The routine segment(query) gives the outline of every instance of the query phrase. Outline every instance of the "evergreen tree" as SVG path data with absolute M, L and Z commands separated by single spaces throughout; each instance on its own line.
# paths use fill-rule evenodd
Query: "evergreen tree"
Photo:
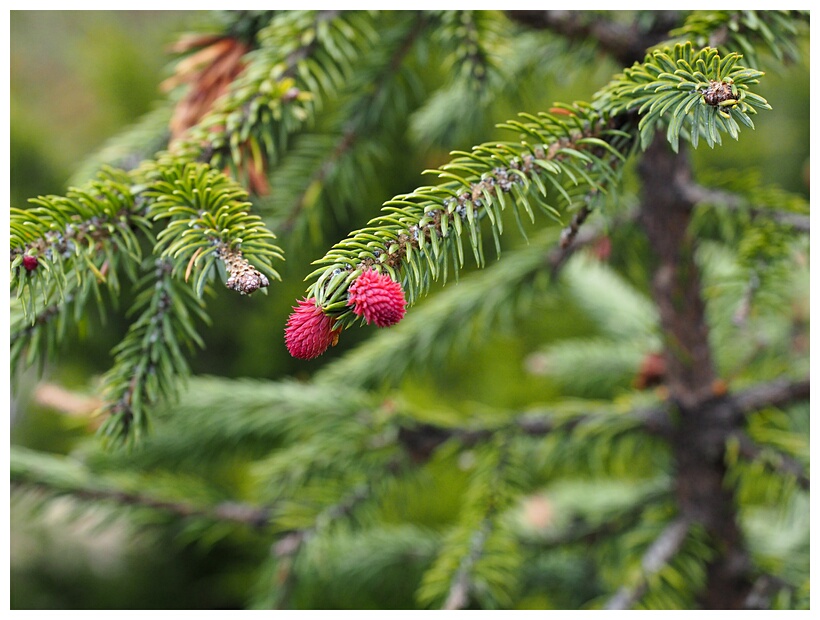
M 787 70 L 808 46 L 806 11 L 589 12 L 381 11 L 241 11 L 215 14 L 211 29 L 180 37 L 165 101 L 79 168 L 69 190 L 11 207 L 11 357 L 13 380 L 32 364 L 59 363 L 98 314 L 129 322 L 94 393 L 93 432 L 73 441 L 63 455 L 15 444 L 11 447 L 12 498 L 43 508 L 66 496 L 78 515 L 102 505 L 182 547 L 193 542 L 205 554 L 241 548 L 242 562 L 211 569 L 219 583 L 251 608 L 809 608 L 808 203 L 802 192 L 770 184 L 756 162 L 728 162 L 722 154 L 782 113 L 760 94 L 771 74 Z M 213 329 L 254 352 L 254 377 L 214 376 L 199 357 Z M 586 100 L 558 104 L 547 98 L 557 79 L 570 79 Z

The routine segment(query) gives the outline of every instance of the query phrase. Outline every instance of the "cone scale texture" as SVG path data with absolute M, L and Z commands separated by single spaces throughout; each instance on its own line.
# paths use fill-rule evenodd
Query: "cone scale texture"
M 395 324 L 404 317 L 406 310 L 406 303 L 403 291 L 400 285 L 385 274 L 381 274 L 373 270 L 365 270 L 349 288 L 348 292 L 349 298 L 348 305 L 353 307 L 354 314 L 364 317 L 367 324 L 374 324 L 379 327 L 385 327 Z
M 314 298 L 300 300 L 288 319 L 285 330 L 285 339 L 288 350 L 293 357 L 301 359 L 312 359 L 319 356 L 325 352 L 327 348 L 335 343 L 338 337 L 338 330 L 333 330 L 333 319 L 322 312 L 321 308 L 316 303 Z

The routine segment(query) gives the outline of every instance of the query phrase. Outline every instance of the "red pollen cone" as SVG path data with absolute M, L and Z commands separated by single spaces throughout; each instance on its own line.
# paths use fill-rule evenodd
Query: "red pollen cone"
M 25 255 L 23 258 L 22 264 L 27 271 L 32 271 L 36 269 L 39 264 L 36 257 L 29 255 Z
M 374 270 L 365 270 L 348 289 L 348 305 L 353 307 L 353 311 L 356 315 L 364 317 L 367 324 L 373 323 L 379 327 L 386 327 L 394 324 L 402 319 L 406 311 L 406 303 L 402 287 L 386 274 L 381 274 Z
M 287 348 L 293 357 L 301 359 L 312 359 L 324 353 L 329 346 L 335 344 L 338 336 L 338 330 L 333 329 L 333 319 L 322 312 L 321 308 L 316 303 L 314 298 L 299 300 L 288 320 L 285 329 L 285 339 Z

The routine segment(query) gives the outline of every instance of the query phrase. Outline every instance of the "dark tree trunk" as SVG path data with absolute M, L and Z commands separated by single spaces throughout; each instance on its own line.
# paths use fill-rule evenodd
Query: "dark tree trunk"
M 679 413 L 673 438 L 673 451 L 676 462 L 676 494 L 681 516 L 703 526 L 711 537 L 717 553 L 708 567 L 707 585 L 699 603 L 707 609 L 742 608 L 750 590 L 749 560 L 738 525 L 733 490 L 724 486 L 725 469 L 724 458 L 725 441 L 739 422 L 727 400 L 715 393 L 716 376 L 709 343 L 709 335 L 700 288 L 699 272 L 694 259 L 695 243 L 688 231 L 693 204 L 687 199 L 687 189 L 693 183 L 689 161 L 685 154 L 674 154 L 662 135 L 658 135 L 644 155 L 640 168 L 643 186 L 640 222 L 647 236 L 656 261 L 652 280 L 652 295 L 658 308 L 664 341 L 665 379 L 669 394 Z

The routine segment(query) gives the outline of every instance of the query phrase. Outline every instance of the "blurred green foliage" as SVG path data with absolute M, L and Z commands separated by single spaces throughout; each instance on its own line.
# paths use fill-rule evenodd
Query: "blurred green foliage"
M 208 18 L 198 13 L 171 11 L 12 11 L 11 16 L 11 204 L 21 207 L 30 196 L 60 192 L 80 161 L 150 108 L 159 95 L 157 85 L 168 74 L 169 58 L 164 49 L 180 31 Z M 141 529 L 101 507 L 94 517 L 71 518 L 72 500 L 43 513 L 35 496 L 12 503 L 11 608 L 232 608 L 246 605 L 247 586 L 257 562 L 268 554 L 260 536 L 232 533 L 215 545 L 178 544 L 188 533 L 165 527 L 161 518 Z M 516 320 L 515 328 L 480 336 L 462 351 L 452 352 L 447 363 L 428 372 L 414 370 L 401 377 L 402 392 L 434 416 L 480 411 L 482 406 L 513 408 L 553 398 L 561 390 L 550 377 L 521 371 L 527 357 L 546 343 L 590 334 L 595 324 L 580 312 L 569 294 L 561 299 L 537 302 L 526 317 Z M 273 295 L 255 297 L 252 303 L 237 303 L 235 298 L 220 294 L 208 304 L 215 324 L 204 333 L 207 346 L 192 362 L 194 374 L 272 378 L 290 374 L 308 376 L 320 362 L 294 362 L 283 347 L 281 331 L 294 300 L 302 294 L 307 264 L 298 254 L 317 256 L 323 242 L 313 248 L 290 248 L 282 279 Z M 808 196 L 809 138 L 808 41 L 800 61 L 778 74 L 767 75 L 759 91 L 776 111 L 738 143 L 728 140 L 714 151 L 702 145 L 692 156 L 697 165 L 716 171 L 753 166 L 761 168 L 763 181 Z M 534 558 L 530 587 L 542 594 L 524 600 L 523 607 L 575 607 L 600 592 L 588 556 L 576 550 Z M 494 115 L 475 127 L 475 134 L 492 138 L 493 123 L 510 117 L 521 110 L 539 110 L 543 102 L 585 100 L 619 68 L 603 60 L 592 73 L 571 68 L 538 85 L 531 82 L 493 108 Z M 49 452 L 66 453 L 88 435 L 88 429 L 65 416 L 30 404 L 30 383 L 17 391 L 12 421 L 12 443 Z M 103 372 L 110 364 L 110 349 L 122 336 L 127 325 L 90 316 L 58 365 L 47 369 L 46 376 L 86 390 L 88 375 Z M 414 525 L 431 528 L 452 515 L 459 499 L 451 492 L 463 482 L 463 475 L 445 462 L 436 481 L 440 501 L 430 502 L 431 488 L 419 489 L 420 498 L 404 497 L 396 505 L 407 505 Z M 367 600 L 322 579 L 320 560 L 315 560 L 317 579 L 298 592 L 295 601 L 325 607 L 342 606 L 403 607 L 411 605 L 416 582 L 407 583 L 405 600 Z M 398 172 L 384 199 L 409 188 L 422 168 L 438 165 L 449 149 L 469 146 L 451 143 L 419 154 L 419 166 Z M 643 265 L 647 248 L 635 245 L 612 262 L 641 291 L 647 290 Z M 248 465 L 241 458 L 218 473 L 226 487 L 241 486 Z M 344 341 L 321 362 L 343 355 L 368 337 L 368 329 L 346 331 Z M 361 548 L 353 536 L 338 543 L 350 545 L 350 554 Z M 407 571 L 394 574 L 386 568 L 384 579 L 407 578 Z M 418 579 L 426 563 L 408 571 Z M 418 384 L 435 386 L 435 390 L 417 391 Z M 611 394 L 630 385 L 607 386 Z M 549 312 L 551 321 L 539 318 Z

